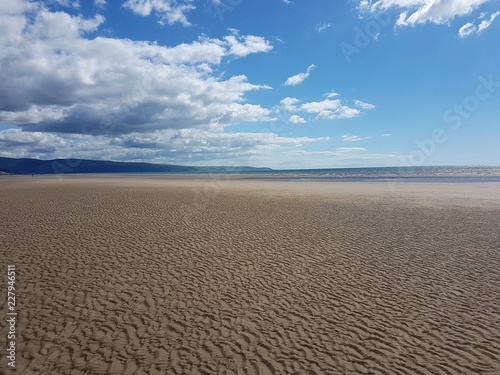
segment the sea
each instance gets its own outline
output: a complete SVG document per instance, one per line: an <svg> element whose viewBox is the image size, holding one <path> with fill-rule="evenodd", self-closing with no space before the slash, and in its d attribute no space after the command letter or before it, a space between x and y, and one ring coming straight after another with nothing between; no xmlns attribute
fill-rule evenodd
<svg viewBox="0 0 500 375"><path fill-rule="evenodd" d="M358 181L379 182L405 182L468 183L500 183L500 166L420 166L410 167L378 167L356 168L308 169L272 170L261 170L241 172L236 173L242 177L246 175L250 178L295 181L311 181L354 182Z"/></svg>

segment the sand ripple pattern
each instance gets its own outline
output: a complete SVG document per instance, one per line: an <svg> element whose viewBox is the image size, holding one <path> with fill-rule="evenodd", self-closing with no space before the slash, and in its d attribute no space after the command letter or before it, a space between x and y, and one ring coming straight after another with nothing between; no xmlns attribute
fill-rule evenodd
<svg viewBox="0 0 500 375"><path fill-rule="evenodd" d="M394 201L330 199L278 196L226 189L212 199L206 207L186 217L182 210L192 202L192 191L178 187L142 187L111 184L19 183L1 184L0 250L2 257L17 266L20 321L18 325L18 369L13 373L63 375L120 374L266 375L289 374L500 374L500 280L499 211L454 207L421 207L402 200ZM2 328L0 345L5 348L6 331ZM0 372L8 368L2 355ZM0 306L4 322L6 305Z"/></svg>

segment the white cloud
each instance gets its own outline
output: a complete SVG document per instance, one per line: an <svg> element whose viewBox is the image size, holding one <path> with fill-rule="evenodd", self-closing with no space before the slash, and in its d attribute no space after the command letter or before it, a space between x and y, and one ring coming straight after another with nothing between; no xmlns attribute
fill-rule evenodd
<svg viewBox="0 0 500 375"><path fill-rule="evenodd" d="M237 30L232 29L233 35L227 36L223 38L229 45L229 53L236 56L241 57L246 56L249 54L261 52L268 52L273 48L270 43L270 42L265 39L266 38L250 35L240 37Z"/></svg>
<svg viewBox="0 0 500 375"><path fill-rule="evenodd" d="M341 107L341 100L337 99L333 100L329 99L325 99L325 100L318 102L310 102L302 104L300 108L302 110L311 113L318 113L327 110L335 110Z"/></svg>
<svg viewBox="0 0 500 375"><path fill-rule="evenodd" d="M332 115L331 119L344 119L356 117L360 114L361 114L361 111L357 109L348 107L349 106L342 106L342 107L335 111Z"/></svg>
<svg viewBox="0 0 500 375"><path fill-rule="evenodd" d="M475 33L477 33L477 27L471 22L469 22L465 24L460 28L458 33L461 38L463 38Z"/></svg>
<svg viewBox="0 0 500 375"><path fill-rule="evenodd" d="M500 15L500 10L490 15L489 19L484 19L486 15L484 13L477 19L472 22L469 22L465 24L460 28L458 33L461 38L464 38L473 34L479 34L488 28L493 22L498 15ZM475 24L478 19L483 19L477 26Z"/></svg>
<svg viewBox="0 0 500 375"><path fill-rule="evenodd" d="M358 101L354 101L358 103L356 103L361 109L349 107L340 99L325 99L321 101L306 102L299 105L300 99L288 97L280 101L280 105L275 107L274 108L275 112L285 111L286 112L303 112L313 114L315 114L315 120L329 120L353 118L361 114L361 110L370 110L374 108L374 106L370 104ZM326 96L335 97L341 95L336 93L331 93Z"/></svg>
<svg viewBox="0 0 500 375"><path fill-rule="evenodd" d="M101 8L106 6L107 4L107 0L94 0L94 4L98 7L102 7Z"/></svg>
<svg viewBox="0 0 500 375"><path fill-rule="evenodd" d="M317 113L316 120L343 119L355 117L361 113L360 110L343 105L342 104L341 100L337 99L334 100L326 99L320 102L311 102L302 104L300 108L304 111L311 113Z"/></svg>
<svg viewBox="0 0 500 375"><path fill-rule="evenodd" d="M286 86L293 86L298 85L300 84L310 76L311 71L315 68L315 67L314 63L307 68L306 72L300 73L295 75L288 78L284 84Z"/></svg>
<svg viewBox="0 0 500 375"><path fill-rule="evenodd" d="M336 148L336 151L344 153L348 153L357 152L366 151L366 149L365 148L355 147L339 147L341 148Z"/></svg>
<svg viewBox="0 0 500 375"><path fill-rule="evenodd" d="M488 28L498 15L500 15L500 11L498 11L492 14L491 15L489 19L481 21L481 23L479 24L477 32L480 33L486 29Z"/></svg>
<svg viewBox="0 0 500 375"><path fill-rule="evenodd" d="M353 142L362 140L364 138L360 138L359 136L348 133L349 134L342 135L341 138L342 141L351 141Z"/></svg>
<svg viewBox="0 0 500 375"><path fill-rule="evenodd" d="M299 101L299 99L295 98L287 97L283 99L280 102L281 105L276 108L278 112L282 110L289 112L295 112L299 110L299 108L295 106Z"/></svg>
<svg viewBox="0 0 500 375"><path fill-rule="evenodd" d="M293 124L306 123L306 120L303 118L297 115L292 115L289 119L288 121Z"/></svg>
<svg viewBox="0 0 500 375"><path fill-rule="evenodd" d="M39 3L15 1L6 13L0 12L0 67L0 122L23 126L25 130L89 134L115 134L152 131L158 129L175 129L196 127L219 129L240 121L271 121L270 110L245 102L245 92L270 88L250 83L244 75L223 79L212 74L212 67L222 62L224 58L245 56L251 53L266 52L273 47L261 37L232 35L221 39L211 39L205 36L194 42L168 47L146 42L86 35L97 30L105 20L100 14L90 19L61 12L52 12Z"/></svg>
<svg viewBox="0 0 500 375"><path fill-rule="evenodd" d="M385 133L380 135L383 137L389 137L393 135L389 133Z"/></svg>
<svg viewBox="0 0 500 375"><path fill-rule="evenodd" d="M324 96L325 96L330 99L330 98L334 98L335 97L340 96L340 94L333 91L330 92L325 94Z"/></svg>
<svg viewBox="0 0 500 375"><path fill-rule="evenodd" d="M19 129L8 129L0 132L0 148L5 151L11 151L17 148L22 148L28 152L45 153L54 152L57 148L64 147L66 143L62 138L57 135L39 132L23 132Z"/></svg>
<svg viewBox="0 0 500 375"><path fill-rule="evenodd" d="M318 33L320 33L325 30L331 27L331 24L326 22L319 22L321 23L317 24L315 28Z"/></svg>
<svg viewBox="0 0 500 375"><path fill-rule="evenodd" d="M376 13L382 11L393 11L399 13L396 25L401 27L427 23L446 24L458 16L466 16L490 0L377 0L373 1L361 0L358 4L358 9L362 12L369 12Z"/></svg>
<svg viewBox="0 0 500 375"><path fill-rule="evenodd" d="M323 110L318 113L317 114L315 118L317 120L321 120L334 119L334 112L329 110Z"/></svg>
<svg viewBox="0 0 500 375"><path fill-rule="evenodd" d="M375 109L375 105L358 100L354 100L355 105L360 108L366 110L371 110Z"/></svg>
<svg viewBox="0 0 500 375"><path fill-rule="evenodd" d="M191 23L187 20L186 13L196 8L193 4L192 6L193 0L127 0L123 5L123 7L130 9L134 14L142 16L149 16L152 12L156 13L160 20L159 22L163 24L166 21L170 26L178 22L185 26L191 25Z"/></svg>
<svg viewBox="0 0 500 375"><path fill-rule="evenodd" d="M305 137L290 138L280 136L274 133L231 133L207 131L199 129L162 130L145 133L134 133L123 135L119 135L113 138L98 136L71 134L54 134L39 132L25 132L19 129L8 129L0 132L0 156L7 157L27 157L45 159L68 158L78 158L122 161L120 160L193 165L230 165L241 164L266 166L273 152L280 151L294 150L303 145L330 140L327 136L315 138Z"/></svg>

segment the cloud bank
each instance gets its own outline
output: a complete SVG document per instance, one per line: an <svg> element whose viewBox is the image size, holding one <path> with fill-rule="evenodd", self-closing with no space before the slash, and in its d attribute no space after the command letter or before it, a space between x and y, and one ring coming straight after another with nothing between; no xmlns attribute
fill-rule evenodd
<svg viewBox="0 0 500 375"><path fill-rule="evenodd" d="M216 38L202 34L198 39L167 47L154 42L102 36L107 20L99 13L107 5L104 0L95 1L95 14L84 16L79 13L77 2L60 2L51 9L47 3L18 0L0 1L0 155L8 157L75 158L142 161L198 165L245 165L268 166L273 154L299 155L304 146L330 141L330 137L289 137L273 133L272 126L278 112L283 114L283 123L292 126L309 123L313 120L335 120L355 117L372 108L369 103L340 99L338 93L330 92L325 100L304 102L290 96L271 109L249 102L247 93L272 89L264 83L253 83L243 74L228 76L223 69L235 59L243 59L250 55L268 53L274 48L268 39L256 35L242 35L238 30L228 29L227 34ZM190 1L128 0L123 7L140 16L157 16L162 23L190 25L186 16L195 3ZM264 128L260 133L230 132L229 127L240 123L257 123ZM308 78L314 68L314 63L304 72L286 79L288 86L298 85ZM72 11L65 12L63 7L71 7Z"/></svg>
<svg viewBox="0 0 500 375"><path fill-rule="evenodd" d="M219 65L226 58L236 58L272 50L271 44L262 37L251 35L241 36L235 31L220 40L203 36L191 43L168 47L149 42L92 36L105 21L101 14L88 18L48 10L42 4L11 0L8 8L0 16L2 31L0 38L0 122L15 124L32 131L45 131L84 134L103 133L123 134L133 132L200 127L207 128L222 128L236 122L270 120L270 111L258 105L246 103L245 92L268 89L267 85L251 84L243 74L225 79L213 75L213 67Z"/></svg>

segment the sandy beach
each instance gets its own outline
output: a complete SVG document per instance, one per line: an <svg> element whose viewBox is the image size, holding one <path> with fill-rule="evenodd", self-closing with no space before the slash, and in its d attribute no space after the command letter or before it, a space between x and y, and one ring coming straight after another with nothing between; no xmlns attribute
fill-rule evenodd
<svg viewBox="0 0 500 375"><path fill-rule="evenodd" d="M86 176L42 177L0 176L0 251L2 279L0 348L0 374L120 374L261 374L485 374L500 375L500 184L352 183L265 181L237 176L188 177L154 176ZM16 265L16 369L9 368L6 356L8 343L7 265Z"/></svg>

